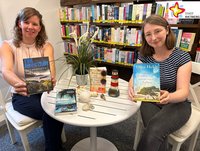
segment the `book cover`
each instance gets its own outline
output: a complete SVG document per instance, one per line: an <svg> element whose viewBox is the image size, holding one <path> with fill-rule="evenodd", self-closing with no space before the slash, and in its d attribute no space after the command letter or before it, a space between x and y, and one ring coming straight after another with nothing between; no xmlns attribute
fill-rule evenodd
<svg viewBox="0 0 200 151"><path fill-rule="evenodd" d="M193 43L194 43L194 40L196 33L184 32L183 33L181 39L180 45L180 49L184 50L182 51L187 51L187 52L191 51Z"/></svg>
<svg viewBox="0 0 200 151"><path fill-rule="evenodd" d="M69 114L76 113L77 109L77 104L76 93L76 89L64 89L60 91L56 94L56 98L55 109L54 111L55 115L56 115L64 113L66 114L69 113Z"/></svg>
<svg viewBox="0 0 200 151"><path fill-rule="evenodd" d="M40 93L47 91L49 91L53 89L53 85L51 79L50 67L49 62L49 58L47 57L39 57L35 58L24 58L23 61L24 69L25 81L27 85L27 90L29 95Z"/></svg>
<svg viewBox="0 0 200 151"><path fill-rule="evenodd" d="M107 71L106 67L91 67L90 70L90 91L101 93L106 93L106 79Z"/></svg>
<svg viewBox="0 0 200 151"><path fill-rule="evenodd" d="M134 64L133 67L133 81L134 87L135 99L136 101L155 102L159 102L160 94L160 68L159 64L155 63L141 63L139 64Z"/></svg>

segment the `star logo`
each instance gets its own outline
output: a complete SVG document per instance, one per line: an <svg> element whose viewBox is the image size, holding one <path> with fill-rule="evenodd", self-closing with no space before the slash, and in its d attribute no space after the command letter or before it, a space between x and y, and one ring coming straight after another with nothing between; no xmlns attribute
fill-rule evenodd
<svg viewBox="0 0 200 151"><path fill-rule="evenodd" d="M180 8L178 3L177 1L173 7L172 5L169 9L173 12L173 15L177 18L179 17L177 16L185 11L185 9L184 8Z"/></svg>

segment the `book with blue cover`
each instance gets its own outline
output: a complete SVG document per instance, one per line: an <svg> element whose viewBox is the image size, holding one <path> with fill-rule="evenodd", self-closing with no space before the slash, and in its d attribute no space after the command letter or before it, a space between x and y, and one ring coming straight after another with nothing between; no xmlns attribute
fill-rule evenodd
<svg viewBox="0 0 200 151"><path fill-rule="evenodd" d="M77 109L77 104L76 93L76 89L64 89L62 90L58 92L57 92L56 96L55 111L54 110L55 115L57 115L61 113L70 114L76 113Z"/></svg>
<svg viewBox="0 0 200 151"><path fill-rule="evenodd" d="M49 91L53 89L53 84L51 80L51 74L50 69L49 58L47 57L37 57L33 58L24 58L23 60L24 72L25 80L27 87L27 91L29 95L40 93L47 91Z"/></svg>
<svg viewBox="0 0 200 151"><path fill-rule="evenodd" d="M135 97L133 98L137 101L154 102L159 102L160 94L160 65L156 63L141 63L137 64L134 64L133 67L133 81Z"/></svg>

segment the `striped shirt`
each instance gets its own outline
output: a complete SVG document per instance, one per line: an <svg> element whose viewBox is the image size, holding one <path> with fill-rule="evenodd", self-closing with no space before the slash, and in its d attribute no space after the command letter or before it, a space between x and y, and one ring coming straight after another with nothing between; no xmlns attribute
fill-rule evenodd
<svg viewBox="0 0 200 151"><path fill-rule="evenodd" d="M161 90L166 90L170 92L172 92L176 91L176 90L177 72L179 68L180 67L186 63L190 61L191 61L191 57L190 57L189 53L188 53L176 48L177 49L174 49L172 53L168 58L163 61L156 61L152 56L144 57L140 55L138 57L139 60L144 63L159 63L160 65L160 80L161 86L160 84Z"/></svg>

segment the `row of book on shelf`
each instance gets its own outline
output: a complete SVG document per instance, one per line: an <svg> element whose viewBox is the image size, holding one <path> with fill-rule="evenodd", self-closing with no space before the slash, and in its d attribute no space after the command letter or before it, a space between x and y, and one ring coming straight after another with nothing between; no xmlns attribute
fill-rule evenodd
<svg viewBox="0 0 200 151"><path fill-rule="evenodd" d="M100 27L97 35L95 38L95 42L107 42L111 44L115 44L133 46L141 46L142 41L141 39L142 33L140 29L128 27L127 26L124 26L120 27ZM183 29L179 29L174 27L172 27L172 31L174 32L176 39L176 47L180 47L182 50L187 51L191 51L194 41L196 33L190 32L183 32ZM70 36L69 34L73 32L77 32L76 33L79 38L84 33L86 32L86 24L77 24L73 25L61 25L61 36L64 37L70 38ZM95 25L91 25L89 29L89 33L92 35L93 35L96 29L96 27Z"/></svg>
<svg viewBox="0 0 200 151"><path fill-rule="evenodd" d="M97 35L95 38L95 40L106 42L110 42L116 44L124 44L132 46L141 46L141 39L142 33L140 29L128 27L127 26L124 26L120 27L100 27ZM64 37L70 38L70 33L75 32L77 35L79 37L85 33L86 31L86 24L78 24L74 25L61 25L61 36ZM96 27L97 26L90 26L89 31L90 35L93 35L95 31Z"/></svg>
<svg viewBox="0 0 200 151"><path fill-rule="evenodd" d="M137 50L134 49L130 50L121 50L117 48L100 47L95 45L93 45L92 48L93 56L95 60L103 61L104 62L115 63L127 65L133 65L134 62L136 62L137 56ZM71 42L65 42L65 52L69 54L76 55L77 53L77 47L75 47L75 44Z"/></svg>
<svg viewBox="0 0 200 151"><path fill-rule="evenodd" d="M169 5L168 3L154 2L155 3L134 4L134 2L126 2L128 3L124 3L104 4L100 4L94 5L96 4L91 4L90 6L76 5L72 7L73 6L62 7L59 9L59 13L60 21L82 21L103 22L114 22L127 23L125 22L134 23L142 23L146 18L152 14L157 14L161 16L166 18L168 21ZM172 23L177 23L178 19L170 19L169 21Z"/></svg>
<svg viewBox="0 0 200 151"><path fill-rule="evenodd" d="M186 51L188 52L192 50L192 47L195 39L196 33L190 32L183 32L183 29L173 28L172 29L173 33L174 32L176 39L176 47L179 47L181 50Z"/></svg>
<svg viewBox="0 0 200 151"><path fill-rule="evenodd" d="M123 21L134 21L140 23L147 17L151 15L151 13L155 13L152 9L152 3L140 4L126 3L123 3L119 4L99 4L97 5L93 4L89 6L76 5L73 7L61 7L59 11L60 20L63 21L89 21L98 22Z"/></svg>

